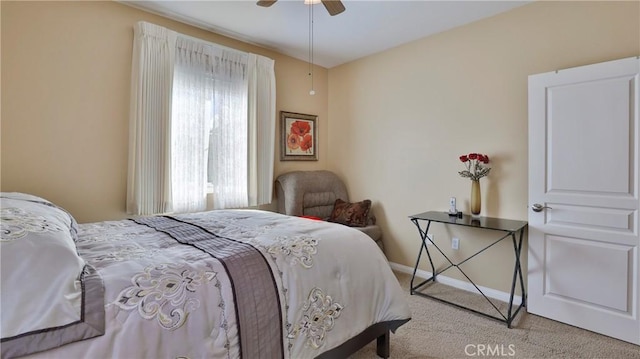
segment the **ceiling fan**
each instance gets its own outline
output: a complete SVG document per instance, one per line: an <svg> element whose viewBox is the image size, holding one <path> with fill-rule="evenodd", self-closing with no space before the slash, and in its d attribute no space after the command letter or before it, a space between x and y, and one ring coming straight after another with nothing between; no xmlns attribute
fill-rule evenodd
<svg viewBox="0 0 640 359"><path fill-rule="evenodd" d="M305 0L305 4L309 2L313 4L321 1L331 16L333 16L341 13L346 9L340 0L322 0L318 1L310 0ZM265 7L268 7L274 4L278 0L257 0L257 5Z"/></svg>

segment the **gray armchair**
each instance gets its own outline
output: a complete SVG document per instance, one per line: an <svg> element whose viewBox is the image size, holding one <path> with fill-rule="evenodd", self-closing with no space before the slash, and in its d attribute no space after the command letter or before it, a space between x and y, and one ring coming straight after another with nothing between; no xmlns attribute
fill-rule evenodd
<svg viewBox="0 0 640 359"><path fill-rule="evenodd" d="M296 216L313 216L325 219L329 218L333 210L336 199L341 199L348 202L349 200L345 185L334 173L324 170L316 171L295 171L286 173L279 176L276 180L276 190L278 202L278 211L284 214ZM373 239L383 251L382 233L380 227L374 224L370 224L365 227L352 227L363 232Z"/></svg>

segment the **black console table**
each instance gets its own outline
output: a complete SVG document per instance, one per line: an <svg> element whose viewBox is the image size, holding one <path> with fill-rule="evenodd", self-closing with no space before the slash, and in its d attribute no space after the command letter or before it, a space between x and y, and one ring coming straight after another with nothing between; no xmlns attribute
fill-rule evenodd
<svg viewBox="0 0 640 359"><path fill-rule="evenodd" d="M446 212L430 211L414 215L409 217L418 229L422 242L411 280L410 289L411 295L418 295L435 299L505 323L510 329L511 323L520 310L526 306L526 296L520 260L524 230L527 225L526 221L511 220L487 217L474 218L465 214L461 217L451 216ZM496 306L469 277L459 266L480 254L494 245L508 237L512 238L515 258L513 276L507 313L503 313ZM429 228L433 222L446 224L478 228L504 232L503 236L458 263L453 263L449 258L428 235ZM437 276L450 268L456 268L494 308L501 316L497 316L482 312L427 294L419 289L436 280ZM414 286L414 282L423 250L427 254L432 270L431 277ZM433 263L432 257L426 241L431 242L437 251L448 261L449 265L444 269L437 271ZM514 310L513 303L517 281L519 281L522 297L520 305Z"/></svg>

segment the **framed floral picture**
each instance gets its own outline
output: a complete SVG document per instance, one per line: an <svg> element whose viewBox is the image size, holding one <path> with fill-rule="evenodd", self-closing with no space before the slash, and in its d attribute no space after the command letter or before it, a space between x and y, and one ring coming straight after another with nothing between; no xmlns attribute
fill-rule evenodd
<svg viewBox="0 0 640 359"><path fill-rule="evenodd" d="M318 161L317 133L317 116L304 114L281 111L280 115L281 119L281 160Z"/></svg>

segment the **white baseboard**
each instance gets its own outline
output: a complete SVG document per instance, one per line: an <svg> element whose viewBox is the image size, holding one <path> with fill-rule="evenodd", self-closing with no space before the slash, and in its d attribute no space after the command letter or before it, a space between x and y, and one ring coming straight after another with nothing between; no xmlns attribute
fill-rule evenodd
<svg viewBox="0 0 640 359"><path fill-rule="evenodd" d="M471 283L441 275L437 275L437 282L456 288L474 293L479 293ZM509 303L510 294L505 292L499 291L488 287L478 286L487 297ZM391 268L396 271L412 275L414 268L392 262L389 262ZM423 279L430 278L431 274L430 272L418 269L415 276ZM522 300L521 296L514 295L513 306L519 306Z"/></svg>

